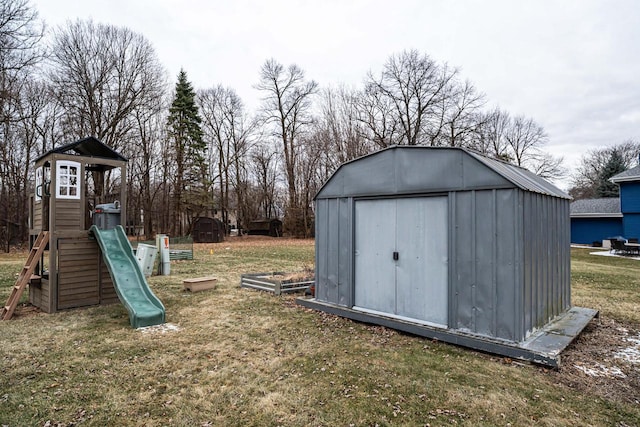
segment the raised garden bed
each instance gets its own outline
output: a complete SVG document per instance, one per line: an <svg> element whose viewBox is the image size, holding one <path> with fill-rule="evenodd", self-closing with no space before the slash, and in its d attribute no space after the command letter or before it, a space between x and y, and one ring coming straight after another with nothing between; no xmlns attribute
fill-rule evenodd
<svg viewBox="0 0 640 427"><path fill-rule="evenodd" d="M273 292L276 296L284 293L305 291L313 285L315 280L313 274L309 272L285 273L287 272L273 272L271 273L250 273L241 275L241 287Z"/></svg>
<svg viewBox="0 0 640 427"><path fill-rule="evenodd" d="M215 288L217 279L214 277L200 277L198 278L187 279L183 280L183 286L184 290L187 290L193 292L197 292Z"/></svg>

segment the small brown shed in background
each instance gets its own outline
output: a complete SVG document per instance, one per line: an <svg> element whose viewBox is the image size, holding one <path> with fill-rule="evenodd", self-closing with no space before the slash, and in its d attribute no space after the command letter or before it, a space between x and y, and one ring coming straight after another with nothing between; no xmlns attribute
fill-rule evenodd
<svg viewBox="0 0 640 427"><path fill-rule="evenodd" d="M262 235L274 237L282 237L282 221L275 219L262 219L260 220L255 220L250 222L248 226L248 235Z"/></svg>
<svg viewBox="0 0 640 427"><path fill-rule="evenodd" d="M216 243L224 241L224 237L225 233L224 228L224 224L219 219L207 217L198 217L194 223L192 234L193 241L197 243Z"/></svg>

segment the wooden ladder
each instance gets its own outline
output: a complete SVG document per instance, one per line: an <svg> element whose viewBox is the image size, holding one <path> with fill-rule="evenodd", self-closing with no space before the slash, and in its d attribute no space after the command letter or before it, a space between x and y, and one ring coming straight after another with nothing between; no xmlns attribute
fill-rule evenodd
<svg viewBox="0 0 640 427"><path fill-rule="evenodd" d="M5 306L2 309L0 316L0 320L8 320L12 317L21 296L34 271L36 266L39 261L42 254L49 241L49 231L41 231L37 237L32 247L27 260L13 288Z"/></svg>

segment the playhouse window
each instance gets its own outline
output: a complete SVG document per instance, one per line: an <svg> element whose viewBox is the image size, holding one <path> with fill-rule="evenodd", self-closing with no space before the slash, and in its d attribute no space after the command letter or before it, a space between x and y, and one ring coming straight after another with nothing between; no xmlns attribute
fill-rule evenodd
<svg viewBox="0 0 640 427"><path fill-rule="evenodd" d="M56 187L56 197L65 199L80 199L80 163L69 161L59 161L57 164Z"/></svg>
<svg viewBox="0 0 640 427"><path fill-rule="evenodd" d="M43 187L42 189L43 181L43 167L39 167L36 169L35 182L35 200L37 201L41 201L43 192Z"/></svg>
<svg viewBox="0 0 640 427"><path fill-rule="evenodd" d="M50 174L50 168L47 166L41 167L36 168L35 175L35 201L37 202L41 201L43 196L49 196L49 186L51 177Z"/></svg>

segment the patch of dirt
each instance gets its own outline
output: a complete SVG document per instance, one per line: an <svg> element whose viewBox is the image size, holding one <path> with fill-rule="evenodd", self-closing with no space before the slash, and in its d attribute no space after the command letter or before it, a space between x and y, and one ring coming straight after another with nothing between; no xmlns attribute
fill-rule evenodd
<svg viewBox="0 0 640 427"><path fill-rule="evenodd" d="M12 319L19 317L31 317L43 313L38 307L34 306L29 303L22 303L17 305L12 317Z"/></svg>
<svg viewBox="0 0 640 427"><path fill-rule="evenodd" d="M138 332L139 331L146 334L164 334L168 332L176 332L181 330L180 326L170 323L165 323L163 324L157 325L138 328Z"/></svg>
<svg viewBox="0 0 640 427"><path fill-rule="evenodd" d="M568 348L561 354L561 368L556 371L549 371L551 375L556 377L558 381L572 388L597 395L608 400L624 402L640 405L640 326L616 321L602 316L598 319L594 319Z"/></svg>

